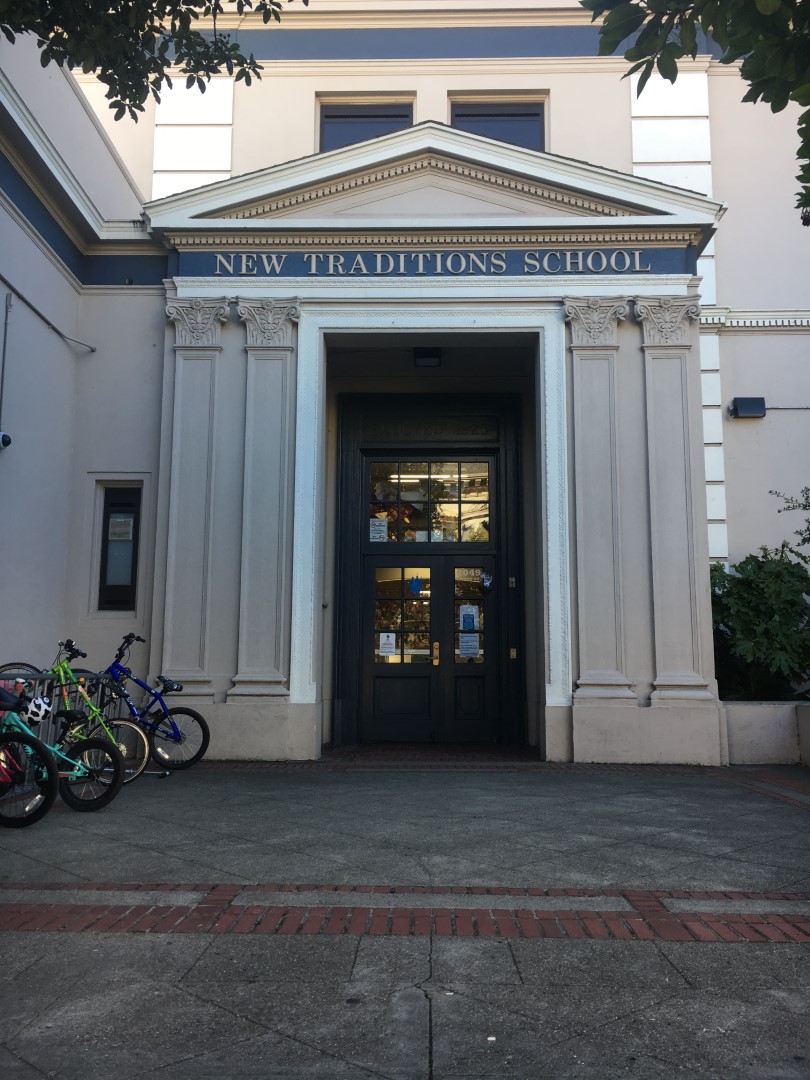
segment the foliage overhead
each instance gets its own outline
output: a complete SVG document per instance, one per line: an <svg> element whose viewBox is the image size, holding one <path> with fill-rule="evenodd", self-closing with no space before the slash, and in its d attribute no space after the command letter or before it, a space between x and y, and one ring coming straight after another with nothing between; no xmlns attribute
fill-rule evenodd
<svg viewBox="0 0 810 1080"><path fill-rule="evenodd" d="M202 92L213 74L229 74L249 85L253 78L260 78L261 67L252 54L245 56L236 40L216 29L217 17L228 14L243 15L253 12L265 23L281 20L282 0L0 0L0 30L11 44L19 34L35 35L43 68L51 62L95 74L107 88L107 96L118 120L128 114L136 121L150 93L159 102L162 83L172 86L169 68L185 76L187 88L196 85ZM199 19L211 20L213 31L199 29ZM300 0L306 6L310 0Z"/></svg>
<svg viewBox="0 0 810 1080"><path fill-rule="evenodd" d="M712 604L716 669L721 699L730 700L781 700L795 698L798 686L810 679L810 576L807 569L809 559L785 543L778 549L761 548L759 553L750 555L727 571L722 564L711 566Z"/></svg>
<svg viewBox="0 0 810 1080"><path fill-rule="evenodd" d="M750 88L742 100L769 102L772 112L780 112L792 101L803 109L798 121L800 171L797 177L801 185L797 201L803 224L810 225L810 3L806 0L580 0L581 5L593 13L593 21L605 16L600 29L600 55L612 55L628 38L632 39L623 56L633 64L628 74L639 72L639 94L654 70L670 82L676 81L679 62L686 57L694 59L702 50L700 32L724 50L720 62L730 64L741 61L740 74Z"/></svg>

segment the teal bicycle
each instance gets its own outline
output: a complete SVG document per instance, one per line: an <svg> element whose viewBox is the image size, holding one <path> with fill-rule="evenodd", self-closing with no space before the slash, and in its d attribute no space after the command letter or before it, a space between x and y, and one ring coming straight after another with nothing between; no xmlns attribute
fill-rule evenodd
<svg viewBox="0 0 810 1080"><path fill-rule="evenodd" d="M39 738L22 717L29 719L38 726L50 720L51 706L47 698L30 698L25 693L14 695L0 687L0 737L5 736L19 747L27 743L20 736L44 745L57 774L59 793L66 805L77 811L95 811L107 806L116 797L122 786L125 774L124 760L118 748L106 738L81 738L72 743L64 736L53 744ZM30 805L36 797L35 788L43 795L43 802L51 801L38 816L47 812L55 797L50 798L51 774L46 758L28 743L32 756L25 754L26 763L21 759L19 749L9 751L10 757L6 764L10 776L12 759L25 775L17 781L21 788L19 803L9 817L27 824L32 823L30 815L41 809L41 804ZM28 803L22 804L23 792L29 792ZM39 705L35 713L31 705Z"/></svg>

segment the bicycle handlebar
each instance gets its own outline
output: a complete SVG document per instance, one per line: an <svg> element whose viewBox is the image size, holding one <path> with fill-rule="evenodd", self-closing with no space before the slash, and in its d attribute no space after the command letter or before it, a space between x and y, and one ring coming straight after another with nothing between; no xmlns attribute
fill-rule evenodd
<svg viewBox="0 0 810 1080"><path fill-rule="evenodd" d="M69 653L69 658L74 659L78 657L85 658L87 657L87 653L78 648L78 647L73 639L68 638L68 639L59 642L59 647Z"/></svg>
<svg viewBox="0 0 810 1080"><path fill-rule="evenodd" d="M145 643L145 639L134 633L129 633L123 637L121 644L117 651L115 659L119 662L123 659L125 654L134 642L138 642Z"/></svg>

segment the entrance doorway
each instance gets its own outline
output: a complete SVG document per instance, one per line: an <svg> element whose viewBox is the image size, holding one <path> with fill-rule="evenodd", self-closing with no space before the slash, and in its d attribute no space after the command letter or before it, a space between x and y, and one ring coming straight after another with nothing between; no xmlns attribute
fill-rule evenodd
<svg viewBox="0 0 810 1080"><path fill-rule="evenodd" d="M436 395L346 395L340 404L340 426L335 683L334 742L517 743L525 742L520 528L518 402L510 396Z"/></svg>

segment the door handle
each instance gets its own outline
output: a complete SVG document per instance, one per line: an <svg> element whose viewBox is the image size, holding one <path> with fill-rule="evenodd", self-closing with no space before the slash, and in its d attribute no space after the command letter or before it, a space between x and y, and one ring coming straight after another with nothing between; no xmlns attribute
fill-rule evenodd
<svg viewBox="0 0 810 1080"><path fill-rule="evenodd" d="M440 644L437 640L432 643L432 662L433 666L439 666L440 660Z"/></svg>

